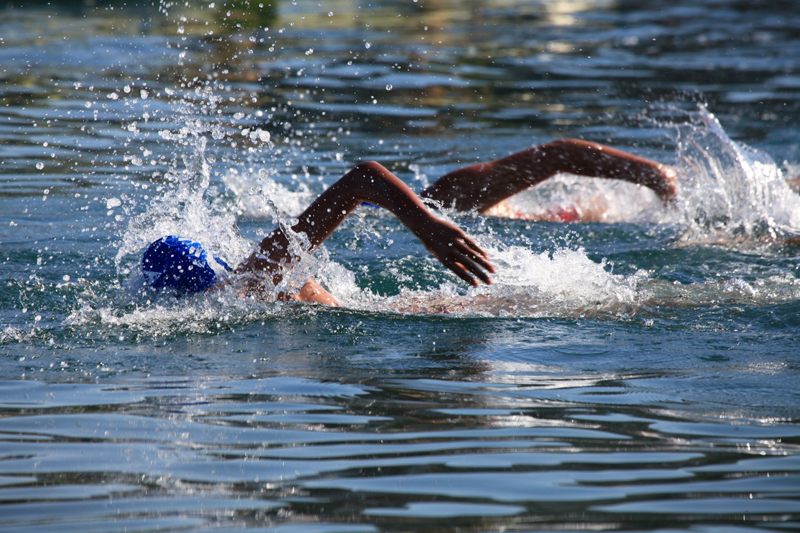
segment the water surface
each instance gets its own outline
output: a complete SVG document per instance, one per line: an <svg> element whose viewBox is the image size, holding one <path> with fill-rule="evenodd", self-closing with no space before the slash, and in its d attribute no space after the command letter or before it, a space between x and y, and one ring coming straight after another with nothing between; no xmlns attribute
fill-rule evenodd
<svg viewBox="0 0 800 533"><path fill-rule="evenodd" d="M785 182L800 174L800 11L794 3L690 2L298 2L240 2L4 4L0 28L0 528L4 531L288 531L295 532L628 530L633 531L778 531L800 529L799 248L783 244L800 231L800 198ZM138 259L147 243L167 233L191 235L234 264L282 217L291 217L358 161L377 159L418 190L457 166L494 158L561 136L603 142L675 166L682 190L675 207L665 209L651 193L626 184L562 176L514 199L516 209L529 212L598 197L608 206L604 223L555 224L444 213L487 247L499 269L494 286L469 290L436 263L394 217L377 209L361 208L305 266L345 304L339 308L243 299L228 291L181 300L143 296L137 291Z"/></svg>

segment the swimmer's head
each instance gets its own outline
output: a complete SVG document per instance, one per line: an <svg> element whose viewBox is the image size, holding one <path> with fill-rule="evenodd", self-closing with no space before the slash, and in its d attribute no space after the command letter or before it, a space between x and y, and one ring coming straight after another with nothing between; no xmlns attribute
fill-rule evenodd
<svg viewBox="0 0 800 533"><path fill-rule="evenodd" d="M153 242L144 253L142 260L142 270L148 286L160 290L172 290L179 296L205 291L216 283L219 278L217 274L208 262L207 253L201 245L188 239L172 236L168 236ZM214 260L226 270L230 270L229 266L222 260L214 256Z"/></svg>

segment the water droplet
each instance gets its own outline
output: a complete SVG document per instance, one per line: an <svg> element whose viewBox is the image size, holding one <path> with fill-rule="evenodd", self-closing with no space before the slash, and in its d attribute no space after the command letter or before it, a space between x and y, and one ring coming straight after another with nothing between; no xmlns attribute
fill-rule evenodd
<svg viewBox="0 0 800 533"><path fill-rule="evenodd" d="M392 84L387 84L386 86L386 90L389 91L391 91L393 88Z"/></svg>
<svg viewBox="0 0 800 533"><path fill-rule="evenodd" d="M44 164L41 162L40 162L36 164L36 168L39 170L42 170L44 168Z"/></svg>
<svg viewBox="0 0 800 533"><path fill-rule="evenodd" d="M368 49L372 48L371 47L371 43L370 42L366 42L365 44L365 48Z"/></svg>

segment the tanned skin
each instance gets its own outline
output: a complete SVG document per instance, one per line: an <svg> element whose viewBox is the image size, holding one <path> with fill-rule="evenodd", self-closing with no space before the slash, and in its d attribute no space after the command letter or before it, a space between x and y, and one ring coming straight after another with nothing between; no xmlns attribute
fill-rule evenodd
<svg viewBox="0 0 800 533"><path fill-rule="evenodd" d="M485 213L510 197L555 175L563 173L584 176L624 180L650 188L665 202L673 201L677 192L677 184L674 170L666 166L607 146L574 139L562 139L524 150L494 161L476 164L458 169L444 176L422 192L419 196L462 211L476 210L480 213Z"/></svg>

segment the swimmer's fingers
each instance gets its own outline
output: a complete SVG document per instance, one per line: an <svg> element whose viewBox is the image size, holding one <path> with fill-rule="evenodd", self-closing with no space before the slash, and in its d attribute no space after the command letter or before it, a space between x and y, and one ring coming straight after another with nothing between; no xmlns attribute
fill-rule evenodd
<svg viewBox="0 0 800 533"><path fill-rule="evenodd" d="M477 286L479 284L475 276L471 275L470 271L481 273L479 269L476 271L474 265L469 271L466 267L469 267L471 262L462 256L461 261L460 261L454 256L450 256L441 261L445 266L463 280L473 286ZM484 273L483 275L488 279L488 277Z"/></svg>
<svg viewBox="0 0 800 533"><path fill-rule="evenodd" d="M462 256L462 258L449 260L446 266L458 276L472 286L478 286L480 280L487 284L491 284L491 280L486 272L469 259Z"/></svg>
<svg viewBox="0 0 800 533"><path fill-rule="evenodd" d="M488 285L491 284L491 279L486 271L473 262L465 259L466 262L460 261L458 262L464 266L476 277ZM479 284L477 280L473 278L467 281L474 286L478 286Z"/></svg>
<svg viewBox="0 0 800 533"><path fill-rule="evenodd" d="M448 222L432 217L428 224L415 233L431 253L445 266L466 282L474 285L478 285L478 279L487 284L491 282L487 272L494 272L494 267L488 262L486 253L458 227Z"/></svg>
<svg viewBox="0 0 800 533"><path fill-rule="evenodd" d="M452 254L448 255L444 263L447 267L462 279L474 286L479 285L478 278L486 284L491 284L491 280L487 272L494 272L493 266L484 258L471 251L463 252L455 249Z"/></svg>
<svg viewBox="0 0 800 533"><path fill-rule="evenodd" d="M481 270L481 272L485 271L491 273L495 272L493 265L488 260L488 254L469 238L464 236L463 243L459 243L460 252L478 266ZM482 277L486 283L490 283ZM487 275L485 279L489 279Z"/></svg>
<svg viewBox="0 0 800 533"><path fill-rule="evenodd" d="M466 246L472 251L477 254L478 254L484 258L488 258L488 254L474 241L466 235L462 233L461 239Z"/></svg>

